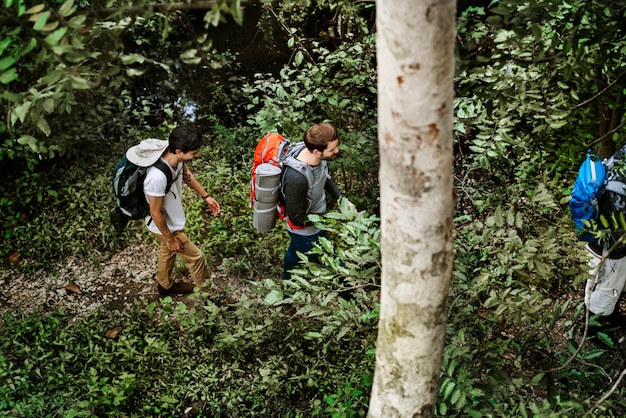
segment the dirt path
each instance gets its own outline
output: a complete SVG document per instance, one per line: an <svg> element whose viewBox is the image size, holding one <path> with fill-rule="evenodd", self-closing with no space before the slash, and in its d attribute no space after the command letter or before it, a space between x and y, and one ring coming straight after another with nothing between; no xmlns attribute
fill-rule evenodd
<svg viewBox="0 0 626 418"><path fill-rule="evenodd" d="M105 262L99 263L92 261L69 259L47 271L37 271L31 274L19 273L9 268L0 272L0 318L4 318L6 312L30 312L37 310L47 312L64 306L70 314L76 317L87 316L101 307L121 311L129 309L135 300L143 298L157 299L155 275L156 271L156 246L141 244L124 250Z"/></svg>

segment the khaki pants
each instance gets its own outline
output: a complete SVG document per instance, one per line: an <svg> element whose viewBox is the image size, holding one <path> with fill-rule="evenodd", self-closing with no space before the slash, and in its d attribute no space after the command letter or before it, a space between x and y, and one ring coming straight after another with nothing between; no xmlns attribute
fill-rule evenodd
<svg viewBox="0 0 626 418"><path fill-rule="evenodd" d="M196 245L190 241L183 231L179 231L172 234L182 243L182 250L177 253L170 251L167 245L167 242L163 236L158 234L154 234L158 239L160 243L158 258L157 282L165 289L169 289L175 282L173 272L176 256L179 256L187 265L192 278L196 286L202 288L205 286L205 280L210 276L205 263L204 255Z"/></svg>

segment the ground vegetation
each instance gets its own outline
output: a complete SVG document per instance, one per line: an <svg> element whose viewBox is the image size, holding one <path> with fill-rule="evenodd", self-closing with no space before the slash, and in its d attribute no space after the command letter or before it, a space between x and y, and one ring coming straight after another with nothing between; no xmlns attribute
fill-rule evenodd
<svg viewBox="0 0 626 418"><path fill-rule="evenodd" d="M334 0L256 4L215 0L202 10L164 9L137 2L131 14L112 2L97 7L72 0L27 6L22 1L5 0L0 15L0 113L0 163L4 181L0 183L1 281L2 325L0 329L0 415L21 417L62 416L366 416L373 376L381 275L378 173L375 3ZM567 196L585 150L601 146L604 151L623 144L624 42L625 7L618 1L519 1L459 2L455 88L455 262L448 304L448 320L436 416L623 416L624 341L619 332L606 334L601 340L583 341L579 333L586 323L581 289L587 276L583 245L577 241L567 210ZM222 215L213 218L192 195L186 195L190 238L204 249L214 274L229 284L235 303L214 295L159 299L153 292L151 241L140 222L132 224L118 237L109 222L112 168L127 147L148 136L163 137L178 123L195 123L207 132L207 145L192 169L222 205ZM344 155L331 169L358 209L358 214L341 207L315 220L329 230L330 239L317 248L322 265L304 263L289 282L278 279L287 238L282 226L260 237L253 231L248 200L249 169L254 144L267 130L280 129L296 139L310 122L328 119L339 127ZM247 41L232 48L219 33L242 24L256 29L238 32ZM35 303L38 288L52 288L45 300ZM93 285L100 274L120 286ZM121 300L102 296L123 292L133 296ZM349 287L352 298L339 297Z"/></svg>

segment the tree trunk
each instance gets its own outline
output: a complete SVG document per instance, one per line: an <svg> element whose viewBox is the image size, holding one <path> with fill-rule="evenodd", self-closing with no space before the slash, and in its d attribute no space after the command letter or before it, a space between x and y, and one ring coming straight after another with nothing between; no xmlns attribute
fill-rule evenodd
<svg viewBox="0 0 626 418"><path fill-rule="evenodd" d="M455 201L452 164L453 98L455 7L455 0L434 0L430 2L417 2L413 0L377 0L377 38L380 169L382 278L381 305L374 380L368 417L425 417L433 415L440 382L440 373L447 315L447 299L453 264L452 218Z"/></svg>

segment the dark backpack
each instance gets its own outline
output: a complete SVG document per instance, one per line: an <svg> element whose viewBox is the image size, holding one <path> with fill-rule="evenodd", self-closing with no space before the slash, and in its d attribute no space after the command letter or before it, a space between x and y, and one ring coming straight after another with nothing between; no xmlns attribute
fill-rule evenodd
<svg viewBox="0 0 626 418"><path fill-rule="evenodd" d="M113 225L118 233L122 232L130 220L144 219L149 213L149 206L144 193L143 186L146 174L149 167L139 166L129 161L125 154L115 167L115 172L113 184L113 188L116 199L116 207L110 211L110 218ZM165 175L167 179L166 194L168 193L174 180L170 168L160 158L152 165L162 171Z"/></svg>
<svg viewBox="0 0 626 418"><path fill-rule="evenodd" d="M604 218L600 227L611 230L610 233L604 238L595 241L597 244L601 244L604 250L610 248L626 231L623 224L624 220L619 219L626 216L626 145L612 156L604 160L604 164L607 171L607 176L605 186L599 202L599 213L600 217ZM626 254L626 245L623 244L612 251L611 258L620 258Z"/></svg>

